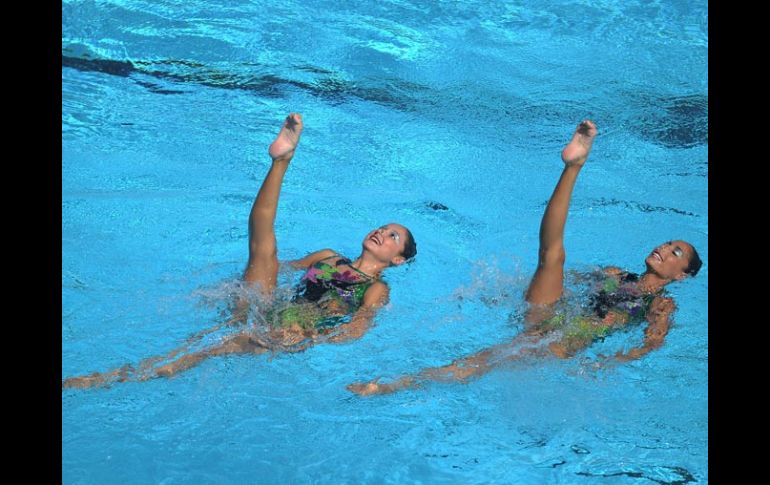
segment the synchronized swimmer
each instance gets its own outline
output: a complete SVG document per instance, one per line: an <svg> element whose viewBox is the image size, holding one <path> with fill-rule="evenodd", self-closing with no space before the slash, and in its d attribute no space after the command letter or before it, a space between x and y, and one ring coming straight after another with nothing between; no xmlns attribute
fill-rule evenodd
<svg viewBox="0 0 770 485"><path fill-rule="evenodd" d="M319 341L338 343L358 338L367 331L378 309L389 300L389 286L381 279L384 269L403 264L415 257L417 250L413 234L404 225L389 223L370 231L363 240L361 253L354 261L330 249L322 249L289 263L292 268L305 271L289 305L270 305L277 279L279 265L274 225L282 182L297 147L303 127L301 114L291 113L287 117L278 135L268 149L272 163L253 204L249 218L249 255L243 279L246 284L255 288L268 303L266 319L270 327L266 336L246 324L250 302L241 296L236 302L233 317L225 324L244 327L242 331L225 338L219 344L194 353L184 353L192 343L220 327L203 331L189 339L187 344L166 355L145 359L135 368L129 365L108 372L70 378L63 381L63 387L83 388L106 385L120 381L168 377L190 368L213 356L231 354L260 354L270 350L302 351Z"/></svg>
<svg viewBox="0 0 770 485"><path fill-rule="evenodd" d="M525 329L511 341L475 353L444 366L424 369L416 374L404 376L391 383L368 382L350 384L347 389L361 395L390 393L405 388L418 387L429 381L465 381L483 374L501 363L532 355L568 358L615 330L629 324L648 321L643 345L615 356L619 361L636 359L661 346L670 326L670 316L674 308L673 299L664 295L664 288L668 283L696 275L702 263L694 247L685 241L669 241L655 248L645 259L646 270L641 276L611 266L598 273L587 275L593 283L590 312L570 319L558 304L562 296L566 255L563 238L572 192L579 173L588 157L598 130L593 122L586 120L579 124L571 140L562 151L564 169L545 210L540 227L538 265L525 296L529 305L525 319Z"/></svg>

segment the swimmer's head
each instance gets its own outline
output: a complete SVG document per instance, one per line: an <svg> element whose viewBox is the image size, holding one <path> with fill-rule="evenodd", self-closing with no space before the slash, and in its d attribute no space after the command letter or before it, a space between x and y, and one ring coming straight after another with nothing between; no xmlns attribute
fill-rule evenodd
<svg viewBox="0 0 770 485"><path fill-rule="evenodd" d="M678 240L667 242L657 247L649 254L645 260L647 271L655 274L662 278L669 280L681 280L688 276L695 276L702 266L702 262L696 249L690 244L684 241Z"/></svg>
<svg viewBox="0 0 770 485"><path fill-rule="evenodd" d="M369 232L362 243L363 249L370 252L382 261L394 266L402 264L411 260L417 254L416 243L412 234L407 228L399 224L394 223L390 223Z"/></svg>

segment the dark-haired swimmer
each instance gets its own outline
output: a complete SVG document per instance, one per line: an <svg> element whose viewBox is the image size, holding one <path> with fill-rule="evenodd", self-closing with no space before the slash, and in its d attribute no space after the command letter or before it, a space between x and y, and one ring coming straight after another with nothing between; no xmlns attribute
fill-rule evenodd
<svg viewBox="0 0 770 485"><path fill-rule="evenodd" d="M621 361L636 359L661 346L670 326L670 316L674 308L673 300L664 294L664 288L668 283L696 275L702 263L694 246L684 241L669 241L655 248L645 259L646 271L639 276L614 267L609 267L588 276L592 285L590 310L572 318L558 306L563 290L565 254L563 237L572 191L578 175L589 155L597 130L593 122L583 120L562 153L565 166L541 220L538 266L526 294L526 300L529 304L525 320L525 330L510 341L457 360L445 366L425 369L416 374L402 377L391 383L368 382L351 384L347 389L362 395L389 393L400 389L419 386L428 381L465 381L488 372L494 365L528 356L542 356L553 355L560 358L569 358L616 329L632 323L647 321L643 344L625 353L619 352L614 357Z"/></svg>
<svg viewBox="0 0 770 485"><path fill-rule="evenodd" d="M69 378L63 381L63 388L85 388L129 380L144 380L156 377L167 377L189 368L212 356L230 354L259 354L269 350L302 351L320 340L337 343L357 338L366 332L377 310L388 301L389 287L381 279L382 271L389 267L401 265L416 256L416 243L410 231L402 225L390 223L369 232L363 240L361 253L355 260L351 260L330 249L322 249L290 263L293 268L306 270L289 305L269 309L266 319L270 328L265 332L258 333L249 328L225 338L218 344L200 351L185 354L191 344L220 327L206 330L188 340L188 344L164 356L150 358L140 362L137 370L128 365L108 372ZM278 135L268 149L272 164L252 206L249 218L249 257L243 276L245 282L258 288L263 298L269 302L275 288L279 266L274 224L283 177L296 150L303 127L301 114L291 113L287 117ZM233 317L227 325L246 325L250 302L241 297L236 303Z"/></svg>

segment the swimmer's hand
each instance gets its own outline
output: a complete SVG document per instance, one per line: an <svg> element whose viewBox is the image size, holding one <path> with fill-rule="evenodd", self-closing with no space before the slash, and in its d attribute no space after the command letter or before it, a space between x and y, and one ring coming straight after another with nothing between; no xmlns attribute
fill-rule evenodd
<svg viewBox="0 0 770 485"><path fill-rule="evenodd" d="M369 327L369 317L362 313L355 316L350 322L339 326L333 331L333 334L326 340L331 343L341 343L360 338L365 334Z"/></svg>
<svg viewBox="0 0 770 485"><path fill-rule="evenodd" d="M620 362L627 362L633 360L639 359L640 358L647 353L642 349L638 348L634 348L626 353L619 351L615 354L615 359Z"/></svg>
<svg viewBox="0 0 770 485"><path fill-rule="evenodd" d="M331 343L342 343L347 341L356 339L361 337L365 332L364 330L360 330L347 328L340 330L326 340Z"/></svg>

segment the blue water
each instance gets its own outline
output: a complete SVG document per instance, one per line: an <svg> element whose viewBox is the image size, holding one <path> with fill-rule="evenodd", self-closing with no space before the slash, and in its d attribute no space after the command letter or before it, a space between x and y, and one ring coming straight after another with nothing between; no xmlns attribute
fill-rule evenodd
<svg viewBox="0 0 770 485"><path fill-rule="evenodd" d="M436 2L228 1L115 1L63 1L62 76L62 377L107 370L175 349L191 334L220 322L224 289L246 263L248 210L269 163L266 150L286 112L302 111L307 128L284 184L276 227L280 259L287 260L327 246L355 257L368 230L393 220L410 227L420 252L411 266L387 270L392 299L363 338L345 345L319 345L303 353L216 358L172 379L62 392L62 475L66 484L147 483L448 483L585 484L708 483L708 74L707 2L661 1ZM535 267L539 219L561 170L559 151L583 118L595 119L601 132L576 187L565 236L568 269L614 264L639 273L648 252L663 241L682 238L695 244L706 264L696 278L669 286L678 306L665 346L636 362L595 370L595 356L640 344L642 327L616 334L569 361L541 360L506 365L468 384L431 384L422 389L364 399L347 392L346 384L382 376L385 381L513 338L521 329L521 295Z"/></svg>

